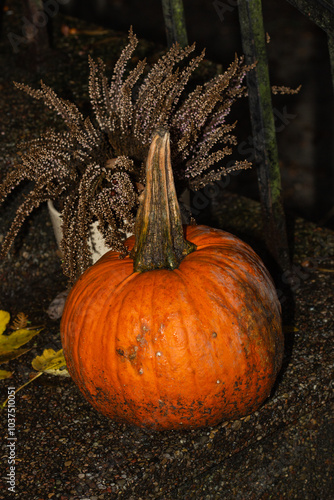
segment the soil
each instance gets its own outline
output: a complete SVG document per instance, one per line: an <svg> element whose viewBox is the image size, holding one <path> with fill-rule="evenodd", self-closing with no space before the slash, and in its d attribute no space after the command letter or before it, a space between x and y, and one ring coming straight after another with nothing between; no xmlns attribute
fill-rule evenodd
<svg viewBox="0 0 334 500"><path fill-rule="evenodd" d="M200 211L197 220L234 233L252 245L266 263L275 280L283 311L283 321L286 340L284 364L272 394L259 410L244 419L222 423L213 428L155 433L113 422L97 413L85 400L71 379L44 374L18 392L15 398L15 493L8 490L10 449L7 445L10 430L7 407L0 414L1 433L3 437L0 470L0 499L15 498L26 500L67 499L76 500L117 499L263 499L276 498L323 500L333 497L333 361L334 305L333 301L334 235L332 230L296 216L289 211L288 221L293 266L292 273L279 273L265 250L260 207L258 202L227 190L216 190ZM37 62L29 58L24 45L14 54L6 33L21 33L22 12L18 1L8 1L2 27L0 93L1 116L0 177L12 167L18 141L37 136L46 126L60 126L59 121L40 104L13 88L12 79L36 85L41 76L51 86L84 106L87 99L87 54L99 55L109 64L113 63L126 39L126 33L110 30L106 34L62 36L61 26L75 26L77 30L92 31L96 26L59 15L53 21L55 38L53 56ZM0 402L6 400L10 386L17 389L35 374L30 362L46 348L61 349L59 320L52 320L47 313L50 302L67 287L46 207L42 205L27 221L7 259L0 263L0 309L9 311L13 318L20 312L27 314L32 325L43 325L43 331L30 342L31 351L0 368L14 372L11 378L0 381ZM4 235L27 188L23 186L0 209L0 241ZM160 50L156 43L143 41L139 49L153 59Z"/></svg>

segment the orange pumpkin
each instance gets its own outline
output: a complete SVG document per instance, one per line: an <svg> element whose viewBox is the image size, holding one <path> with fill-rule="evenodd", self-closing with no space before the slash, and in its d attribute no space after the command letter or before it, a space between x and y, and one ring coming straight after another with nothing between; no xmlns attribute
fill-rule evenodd
<svg viewBox="0 0 334 500"><path fill-rule="evenodd" d="M157 429L193 428L216 424L225 419L239 418L256 410L269 395L281 366L283 351L280 306L273 283L261 260L248 245L229 233L205 226L186 226L183 233L171 174L168 132L158 131L153 139L147 163L147 184L143 203L139 211L136 238L131 237L125 242L132 254L122 258L118 252L109 252L83 274L70 292L61 322L61 333L64 352L70 374L88 401L99 411L115 420Z"/></svg>

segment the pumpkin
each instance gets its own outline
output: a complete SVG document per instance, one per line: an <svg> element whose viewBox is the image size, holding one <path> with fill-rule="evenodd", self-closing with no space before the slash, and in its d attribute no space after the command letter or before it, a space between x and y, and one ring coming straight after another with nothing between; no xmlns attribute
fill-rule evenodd
<svg viewBox="0 0 334 500"><path fill-rule="evenodd" d="M115 420L158 430L212 426L223 420L240 418L258 409L270 393L282 363L283 347L280 306L272 280L263 263L250 246L227 232L202 225L182 226L172 175L168 131L159 129L153 136L147 161L146 186L137 217L136 234L125 241L130 254L125 257L113 251L107 253L81 276L72 289L66 302L61 324L62 343L69 373L87 400L100 412Z"/></svg>

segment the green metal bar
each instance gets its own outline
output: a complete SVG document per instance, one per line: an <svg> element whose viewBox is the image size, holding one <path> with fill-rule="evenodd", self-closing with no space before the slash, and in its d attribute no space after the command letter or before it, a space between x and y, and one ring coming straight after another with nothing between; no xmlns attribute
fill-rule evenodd
<svg viewBox="0 0 334 500"><path fill-rule="evenodd" d="M334 0L286 0L292 5L326 32L328 36L328 45L332 76L333 90L334 92Z"/></svg>
<svg viewBox="0 0 334 500"><path fill-rule="evenodd" d="M162 4L168 47L172 46L176 41L183 47L188 46L188 41L186 28L184 15L183 2L182 0L162 0Z"/></svg>
<svg viewBox="0 0 334 500"><path fill-rule="evenodd" d="M330 61L332 78L333 90L334 92L334 35L332 36L328 35L328 45Z"/></svg>
<svg viewBox="0 0 334 500"><path fill-rule="evenodd" d="M330 35L334 35L334 3L326 0L286 0L291 4L307 17Z"/></svg>
<svg viewBox="0 0 334 500"><path fill-rule="evenodd" d="M267 247L272 256L283 271L289 270L290 266L289 252L284 211L281 193L281 179L279 167L275 128L271 97L271 89L270 85L263 22L261 0L239 0L239 18L241 30L243 49L247 64L257 63L256 67L248 73L247 80L251 119L258 179L263 215L263 223Z"/></svg>
<svg viewBox="0 0 334 500"><path fill-rule="evenodd" d="M303 14L325 31L327 33L329 56L331 68L332 81L333 93L334 91L334 0L286 0L299 10ZM327 215L327 217L331 217L334 210L334 206Z"/></svg>

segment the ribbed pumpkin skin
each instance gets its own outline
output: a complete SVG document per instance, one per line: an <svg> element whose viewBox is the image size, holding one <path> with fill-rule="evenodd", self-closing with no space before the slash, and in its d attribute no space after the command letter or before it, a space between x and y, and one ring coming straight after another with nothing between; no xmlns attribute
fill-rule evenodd
<svg viewBox="0 0 334 500"><path fill-rule="evenodd" d="M269 395L281 365L283 353L283 337L281 328L280 305L271 279L260 259L249 246L229 233L203 226L186 226L186 238L197 245L197 250L187 256L176 270L156 270L143 273L133 273L133 263L130 257L119 259L119 253L109 252L83 274L73 288L67 300L61 323L62 344L70 375L88 400L97 410L113 419L159 430L211 426L225 419L239 418L256 410ZM127 245L132 248L134 241L132 236Z"/></svg>

